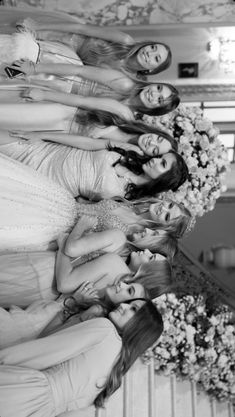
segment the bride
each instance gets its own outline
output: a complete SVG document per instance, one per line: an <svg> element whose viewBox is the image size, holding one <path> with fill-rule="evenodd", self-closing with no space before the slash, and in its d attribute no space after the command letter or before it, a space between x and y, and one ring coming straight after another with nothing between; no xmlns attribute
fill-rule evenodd
<svg viewBox="0 0 235 417"><path fill-rule="evenodd" d="M59 185L33 169L1 153L0 154L0 252L39 251L50 249L56 249L57 245L55 246L52 242L58 239L61 233L70 231L81 215L92 207L93 216L96 210L97 221L95 229L100 231L112 228L117 228L126 231L126 227L118 217L113 218L110 214L110 210L106 206L102 208L102 202L90 205L77 203L71 194Z"/></svg>

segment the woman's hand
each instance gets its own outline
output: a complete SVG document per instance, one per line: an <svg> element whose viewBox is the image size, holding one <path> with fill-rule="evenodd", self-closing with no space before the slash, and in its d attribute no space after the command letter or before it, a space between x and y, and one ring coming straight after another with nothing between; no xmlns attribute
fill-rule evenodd
<svg viewBox="0 0 235 417"><path fill-rule="evenodd" d="M35 34L35 33L39 26L34 20L28 17L28 18L25 19L21 21L16 22L16 27L18 32L29 32Z"/></svg>
<svg viewBox="0 0 235 417"><path fill-rule="evenodd" d="M33 143L43 141L43 139L45 136L46 135L42 132L34 132L16 131L9 131L9 135L12 137L14 137L22 139L29 142L29 143Z"/></svg>
<svg viewBox="0 0 235 417"><path fill-rule="evenodd" d="M90 281L87 281L82 284L81 285L73 294L74 299L75 299L78 304L80 303L94 301L99 299L98 292L94 287L94 284L89 282Z"/></svg>
<svg viewBox="0 0 235 417"><path fill-rule="evenodd" d="M26 60L22 59L20 60L14 61L12 65L8 67L19 71L20 71L26 75L31 76L29 75L34 75L36 72L35 65L37 65L33 62L29 60Z"/></svg>
<svg viewBox="0 0 235 417"><path fill-rule="evenodd" d="M21 97L27 101L34 102L38 102L43 101L45 100L45 96L44 91L39 89L40 88L25 88L21 93Z"/></svg>

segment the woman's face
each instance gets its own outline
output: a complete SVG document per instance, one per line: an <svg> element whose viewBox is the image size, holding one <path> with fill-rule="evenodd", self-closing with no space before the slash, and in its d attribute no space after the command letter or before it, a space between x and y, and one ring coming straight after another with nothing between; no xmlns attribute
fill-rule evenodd
<svg viewBox="0 0 235 417"><path fill-rule="evenodd" d="M158 158L152 158L146 163L142 165L142 168L145 174L152 179L156 179L163 174L164 174L170 170L175 162L176 162L176 158L174 154L172 153L167 153L162 156Z"/></svg>
<svg viewBox="0 0 235 417"><path fill-rule="evenodd" d="M172 93L170 89L167 85L161 84L150 84L142 89L139 95L141 101L144 106L145 107L151 109L157 108L161 107L164 103L166 99L170 97Z"/></svg>
<svg viewBox="0 0 235 417"><path fill-rule="evenodd" d="M159 135L151 133L147 134L143 134L139 136L138 143L139 146L146 155L152 156L156 156L165 154L169 152L172 148L171 143L165 138Z"/></svg>
<svg viewBox="0 0 235 417"><path fill-rule="evenodd" d="M110 300L111 301L115 304L119 304L126 301L129 301L135 298L145 298L145 290L142 284L136 283L126 283L122 281L118 280L119 281L115 284L111 285L106 288L106 294Z"/></svg>
<svg viewBox="0 0 235 417"><path fill-rule="evenodd" d="M173 221L182 215L180 207L176 203L169 199L165 199L149 205L149 213L152 220L163 223L168 224L168 223Z"/></svg>
<svg viewBox="0 0 235 417"><path fill-rule="evenodd" d="M118 329L122 330L128 322L130 320L134 317L137 311L145 304L145 300L133 300L132 302L128 303L121 303L118 308L114 310L109 313L109 318L114 324Z"/></svg>
<svg viewBox="0 0 235 417"><path fill-rule="evenodd" d="M141 231L133 233L131 237L128 236L128 239L132 241L132 242L140 248L143 249L147 248L154 238L155 243L158 239L160 242L162 238L166 235L166 231L162 230L153 230L145 227L143 231Z"/></svg>
<svg viewBox="0 0 235 417"><path fill-rule="evenodd" d="M149 70L150 72L158 67L167 60L168 52L165 46L157 43L156 44L146 45L140 48L136 55L137 61L143 69Z"/></svg>
<svg viewBox="0 0 235 417"><path fill-rule="evenodd" d="M153 254L150 250L146 249L142 251L140 251L132 252L130 256L130 261L128 265L130 269L134 272L137 272L141 265L145 263L147 263L151 261L161 261L165 259L165 257L160 254Z"/></svg>

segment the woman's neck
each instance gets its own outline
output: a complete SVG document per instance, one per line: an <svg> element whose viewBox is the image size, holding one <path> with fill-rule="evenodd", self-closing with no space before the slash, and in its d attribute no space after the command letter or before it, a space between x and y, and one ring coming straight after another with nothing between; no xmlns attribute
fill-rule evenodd
<svg viewBox="0 0 235 417"><path fill-rule="evenodd" d="M136 185L139 185L144 184L148 181L145 175L142 174L140 175L135 174L127 168L122 165L119 162L115 167L116 174L121 178L124 178L127 182L132 183Z"/></svg>

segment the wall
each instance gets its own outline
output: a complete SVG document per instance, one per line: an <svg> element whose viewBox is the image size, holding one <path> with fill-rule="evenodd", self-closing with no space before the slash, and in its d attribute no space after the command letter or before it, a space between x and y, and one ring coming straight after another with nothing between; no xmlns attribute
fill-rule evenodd
<svg viewBox="0 0 235 417"><path fill-rule="evenodd" d="M170 24L175 23L221 22L235 22L235 3L231 0L5 0L5 4L14 5L21 7L37 7L42 9L62 11L68 13L76 14L79 17L84 17L87 22L97 24L120 25Z"/></svg>

